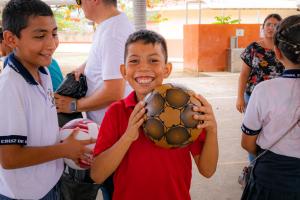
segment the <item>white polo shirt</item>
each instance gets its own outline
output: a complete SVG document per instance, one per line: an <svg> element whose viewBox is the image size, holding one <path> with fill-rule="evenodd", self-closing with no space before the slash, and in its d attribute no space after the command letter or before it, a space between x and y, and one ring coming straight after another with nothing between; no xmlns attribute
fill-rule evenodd
<svg viewBox="0 0 300 200"><path fill-rule="evenodd" d="M88 87L87 96L89 96L94 93L97 89L101 88L104 81L107 80L118 79L122 79L122 76L120 72L120 65L124 63L124 56L125 44L128 37L134 30L132 25L125 14L121 13L104 21L97 27L87 61L84 73L87 78L87 83ZM87 112L87 117L92 120L99 124L100 124L104 116L106 108ZM129 85L130 84L126 84L125 92L124 96L126 96L130 93L131 89Z"/></svg>
<svg viewBox="0 0 300 200"><path fill-rule="evenodd" d="M40 74L42 85L38 84L27 70L15 58L12 53L8 59L8 64L0 75L0 145L4 145L15 144L35 147L53 145L59 142L59 130L56 109L54 101L51 79L46 68L40 67ZM3 169L0 164L0 194L15 199L39 199L45 196L56 184L62 175L63 167L63 163L62 159L56 160L33 166L9 170Z"/></svg>
<svg viewBox="0 0 300 200"><path fill-rule="evenodd" d="M268 149L283 135L288 132L281 140L270 149L273 152L282 155L300 158L300 69L292 69L288 70L285 70L281 77L265 81L256 86L251 96L244 118L242 128L243 132L248 135L259 135L256 142L262 149ZM290 131L288 131L295 123L297 125Z"/></svg>

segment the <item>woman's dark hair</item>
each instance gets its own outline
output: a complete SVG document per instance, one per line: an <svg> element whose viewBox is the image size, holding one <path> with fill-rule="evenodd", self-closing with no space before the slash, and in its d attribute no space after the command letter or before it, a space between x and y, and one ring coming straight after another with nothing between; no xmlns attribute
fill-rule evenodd
<svg viewBox="0 0 300 200"><path fill-rule="evenodd" d="M263 28L264 28L266 21L271 18L275 18L276 19L280 22L282 19L282 18L279 14L273 13L271 14L269 14L264 20L263 24Z"/></svg>
<svg viewBox="0 0 300 200"><path fill-rule="evenodd" d="M28 22L30 17L41 16L53 16L53 13L50 7L44 2L40 0L10 0L6 5L4 9L3 8L2 21L3 31L7 30L10 31L18 37L20 38L20 34L22 29L26 28L28 26Z"/></svg>
<svg viewBox="0 0 300 200"><path fill-rule="evenodd" d="M4 38L3 37L3 31L1 26L0 29L0 44L2 42Z"/></svg>
<svg viewBox="0 0 300 200"><path fill-rule="evenodd" d="M167 63L168 59L168 54L166 42L163 36L153 31L147 30L140 30L131 34L128 38L126 42L125 47L124 62L126 62L126 58L128 53L128 46L133 43L140 41L144 42L144 44L154 44L152 45L158 44L161 46L165 59L165 63Z"/></svg>
<svg viewBox="0 0 300 200"><path fill-rule="evenodd" d="M300 64L300 15L293 15L286 18L279 24L274 35L274 43L277 48L282 52L285 57L295 64Z"/></svg>

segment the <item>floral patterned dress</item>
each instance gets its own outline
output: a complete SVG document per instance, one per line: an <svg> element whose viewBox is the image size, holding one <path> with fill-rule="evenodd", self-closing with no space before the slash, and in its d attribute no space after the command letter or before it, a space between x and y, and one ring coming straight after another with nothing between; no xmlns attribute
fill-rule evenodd
<svg viewBox="0 0 300 200"><path fill-rule="evenodd" d="M267 80L280 76L283 73L284 67L276 58L273 50L264 48L257 43L258 42L253 42L247 47L241 55L241 58L251 69L247 82L246 88L245 92L250 96L256 85L261 82Z"/></svg>

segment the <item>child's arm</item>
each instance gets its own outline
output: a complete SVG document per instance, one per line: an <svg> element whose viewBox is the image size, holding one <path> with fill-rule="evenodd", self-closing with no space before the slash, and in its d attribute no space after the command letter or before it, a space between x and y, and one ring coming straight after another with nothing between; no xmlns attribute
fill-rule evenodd
<svg viewBox="0 0 300 200"><path fill-rule="evenodd" d="M123 93L124 95L125 85L125 81L122 79L115 79L111 80L106 80L104 81L102 86L89 96L81 98L77 100L77 110L75 111L81 112L86 111L90 111L99 109L104 108L108 106L113 102L122 99ZM57 94L55 94L55 101L58 113L71 113L70 105L74 98Z"/></svg>
<svg viewBox="0 0 300 200"><path fill-rule="evenodd" d="M258 154L257 153L257 149L256 142L258 135L248 135L244 133L242 135L241 145L245 150L254 155Z"/></svg>
<svg viewBox="0 0 300 200"><path fill-rule="evenodd" d="M57 159L62 158L69 158L77 162L79 158L86 159L85 153L91 153L91 150L84 146L88 144L95 143L94 139L88 140L79 140L81 141L75 139L76 134L78 134L78 130L75 130L68 138L61 143L50 146L36 147L32 147L17 145L0 145L0 163L4 169L13 169L26 167L43 163Z"/></svg>
<svg viewBox="0 0 300 200"><path fill-rule="evenodd" d="M115 171L123 159L130 146L134 141L138 139L140 126L145 122L143 117L145 113L144 102L139 102L135 107L132 113L129 118L127 129L120 139L116 143L106 150L97 156L95 158L92 164L91 169L91 178L97 183L101 183Z"/></svg>
<svg viewBox="0 0 300 200"><path fill-rule="evenodd" d="M241 128L243 133L242 136L241 145L245 150L254 155L258 154L257 153L257 149L256 142L257 138L263 127L263 120L264 122L262 111L264 107L263 106L262 101L265 99L261 98L265 94L265 90L260 90L263 89L258 86L254 88L247 106L247 110L244 117Z"/></svg>
<svg viewBox="0 0 300 200"><path fill-rule="evenodd" d="M203 106L194 108L194 111L198 111L204 113L204 114L194 116L195 119L204 121L204 123L197 126L200 129L204 128L206 131L206 137L204 145L202 150L201 155L198 155L194 156L195 163L196 163L199 171L202 175L208 178L212 176L216 170L218 158L218 152L217 129L217 125L211 105L208 102L205 98L200 95L196 95L196 99L197 98L202 102Z"/></svg>

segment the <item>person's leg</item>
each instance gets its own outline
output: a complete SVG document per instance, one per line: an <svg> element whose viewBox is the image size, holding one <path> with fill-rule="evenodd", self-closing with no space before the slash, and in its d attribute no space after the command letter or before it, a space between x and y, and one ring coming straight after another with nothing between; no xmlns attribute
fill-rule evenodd
<svg viewBox="0 0 300 200"><path fill-rule="evenodd" d="M59 188L60 190L59 183L57 183L42 199L39 200L60 200L60 193Z"/></svg>
<svg viewBox="0 0 300 200"><path fill-rule="evenodd" d="M244 93L244 94L245 107L247 107L248 102L249 102L250 97L251 96L246 93Z"/></svg>
<svg viewBox="0 0 300 200"><path fill-rule="evenodd" d="M107 178L102 185L100 189L101 189L103 196L103 200L111 200L112 198L113 193L114 189L113 180L113 174Z"/></svg>
<svg viewBox="0 0 300 200"><path fill-rule="evenodd" d="M100 188L102 192L103 200L111 200L112 199L108 190L104 187L100 187Z"/></svg>
<svg viewBox="0 0 300 200"><path fill-rule="evenodd" d="M70 168L67 165L61 179L61 199L66 200L93 200L97 199L98 192L100 193L102 192L99 192L101 185L99 184L95 184L91 179L89 175L91 171L87 170L77 170Z"/></svg>
<svg viewBox="0 0 300 200"><path fill-rule="evenodd" d="M248 156L249 162L252 162L255 158L255 156L253 154L249 153L248 152Z"/></svg>

